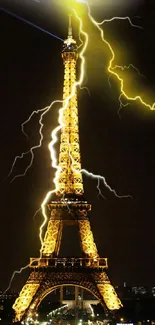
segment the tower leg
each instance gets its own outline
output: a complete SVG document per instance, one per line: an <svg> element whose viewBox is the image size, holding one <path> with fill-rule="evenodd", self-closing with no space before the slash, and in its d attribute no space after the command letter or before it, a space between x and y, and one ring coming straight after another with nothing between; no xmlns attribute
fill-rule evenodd
<svg viewBox="0 0 155 325"><path fill-rule="evenodd" d="M121 308L122 306L120 299L119 299L115 290L110 281L106 272L100 272L102 273L97 273L94 275L92 275L95 281L100 294L102 297L108 309L112 311L113 310L117 310Z"/></svg>
<svg viewBox="0 0 155 325"><path fill-rule="evenodd" d="M61 241L62 237L63 223L61 220L59 226L58 230L56 242L55 246L54 255L57 256L58 256L60 249Z"/></svg>
<svg viewBox="0 0 155 325"><path fill-rule="evenodd" d="M12 308L15 310L16 316L14 321L17 322L22 320L22 318L30 304L32 300L40 286L41 281L43 280L46 275L47 274L45 274L41 272L32 272L29 277L26 283L22 289L20 293L18 298L16 299L14 304Z"/></svg>
<svg viewBox="0 0 155 325"><path fill-rule="evenodd" d="M98 257L99 257L98 254L96 245L94 239L90 224L89 220L80 220L78 221L80 237L81 241L82 250L87 257L94 259Z"/></svg>
<svg viewBox="0 0 155 325"><path fill-rule="evenodd" d="M48 226L45 235L43 245L41 249L41 252L42 256L47 257L51 257L53 253L57 256L59 252L61 239L63 226L62 220L60 220L60 216L59 212L54 209L51 212L51 217L48 223Z"/></svg>

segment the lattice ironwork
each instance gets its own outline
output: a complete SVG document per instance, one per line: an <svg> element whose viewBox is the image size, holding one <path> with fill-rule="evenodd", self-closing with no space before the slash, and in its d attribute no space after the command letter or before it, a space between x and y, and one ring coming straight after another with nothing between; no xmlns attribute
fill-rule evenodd
<svg viewBox="0 0 155 325"><path fill-rule="evenodd" d="M72 47L72 51L64 51L62 54L64 65L64 84L63 91L64 109L62 115L62 121L64 126L61 131L61 137L59 159L59 164L60 170L57 181L58 183L58 190L57 195L70 194L82 195L84 191L83 186L81 170L81 162L79 142L78 112L77 99L77 91L74 86L76 81L76 72L77 50L76 43L71 37L69 43L73 41L74 51ZM67 107L65 101L74 91L74 95L69 99Z"/></svg>
<svg viewBox="0 0 155 325"><path fill-rule="evenodd" d="M97 287L106 305L109 310L117 310L121 308L122 306L122 304L119 298L118 297L116 292L110 281L106 272L101 272L93 275L95 281L97 285Z"/></svg>
<svg viewBox="0 0 155 325"><path fill-rule="evenodd" d="M96 243L95 245L93 234L91 230L91 228L89 220L80 220L78 221L79 227L79 229L81 241L82 249L85 255L89 257L94 259L94 262L96 258L99 257L97 250Z"/></svg>
<svg viewBox="0 0 155 325"><path fill-rule="evenodd" d="M103 298L106 305L109 310L116 310L121 308L122 306L122 304L116 293L115 289L114 288L110 283L105 283L107 284L98 284L97 286L101 295Z"/></svg>
<svg viewBox="0 0 155 325"><path fill-rule="evenodd" d="M37 272L37 276L36 277L36 272L32 272L29 277L26 283L22 289L18 298L16 299L14 304L12 308L14 309L16 314L15 319L14 321L16 322L20 321L25 313L25 312L30 305L32 300L36 293L39 287L41 282L45 276L45 273L41 272Z"/></svg>
<svg viewBox="0 0 155 325"><path fill-rule="evenodd" d="M63 285L64 286L71 285L75 286L79 286L87 290L93 294L98 300L102 302L102 297L99 292L92 278L91 273L83 272L73 272L75 271L70 272L66 272L62 271L64 272L53 272L46 274L46 277L43 282L40 286L35 294L31 303L27 311L27 315L31 314L31 315L36 313L38 307L43 299L50 293L57 288Z"/></svg>
<svg viewBox="0 0 155 325"><path fill-rule="evenodd" d="M60 212L55 209L54 208L51 212L51 216L48 223L47 230L45 234L44 240L41 251L41 255L46 257L50 257L54 252L56 256L57 256L59 252L63 226L62 219L61 221L58 217L60 214ZM55 219L52 218L56 217Z"/></svg>
<svg viewBox="0 0 155 325"><path fill-rule="evenodd" d="M44 297L53 290L62 285L71 285L80 286L88 290L98 298L101 303L111 310L115 310L121 308L121 303L110 281L106 272L107 266L107 259L100 258L96 247L88 216L88 211L92 208L83 197L83 187L81 170L79 140L77 101L77 92L75 88L74 96L70 99L66 108L64 109L62 119L64 124L61 134L59 161L60 172L58 178L58 189L55 200L48 204L50 215L41 250L41 258L30 258L30 267L31 273L19 296L14 303L13 308L16 314L15 321L20 321L28 316L33 315ZM63 59L65 72L64 79L63 99L66 100L72 91L76 80L76 72L77 50L76 42L72 37L71 28L70 24L68 39L64 41L64 46L62 55ZM66 220L77 225L80 236L81 246L84 258L64 258L58 257L60 246L63 227L66 223Z"/></svg>

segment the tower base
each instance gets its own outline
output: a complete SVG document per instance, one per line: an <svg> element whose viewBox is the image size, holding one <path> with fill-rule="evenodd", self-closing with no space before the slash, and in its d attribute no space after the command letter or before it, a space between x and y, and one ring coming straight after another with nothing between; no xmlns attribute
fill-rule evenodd
<svg viewBox="0 0 155 325"><path fill-rule="evenodd" d="M106 272L107 266L107 259L103 258L98 258L94 260L89 258L44 258L38 259L32 258L30 262L31 273L19 296L14 303L13 308L16 313L15 322L34 317L41 302L46 296L56 289L62 286L67 286L71 285L80 287L87 290L93 294L105 308L112 310L120 309L121 303L113 287L110 282Z"/></svg>

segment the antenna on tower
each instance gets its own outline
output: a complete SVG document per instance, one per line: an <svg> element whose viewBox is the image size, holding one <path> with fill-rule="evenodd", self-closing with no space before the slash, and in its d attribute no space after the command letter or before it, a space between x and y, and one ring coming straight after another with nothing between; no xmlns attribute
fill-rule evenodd
<svg viewBox="0 0 155 325"><path fill-rule="evenodd" d="M68 33L68 37L71 38L72 38L72 14L69 14L69 22Z"/></svg>

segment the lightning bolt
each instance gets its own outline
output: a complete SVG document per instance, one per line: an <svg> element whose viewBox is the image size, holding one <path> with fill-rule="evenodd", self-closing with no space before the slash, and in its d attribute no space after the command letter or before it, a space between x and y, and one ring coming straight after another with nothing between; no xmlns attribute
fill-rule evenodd
<svg viewBox="0 0 155 325"><path fill-rule="evenodd" d="M108 184L104 176L98 175L93 174L95 173L90 172L85 169L81 169L81 172L85 175L91 177L93 179L97 179L98 182L97 187L98 191L98 195L100 195L104 198L105 198L101 192L99 185L100 187L100 181L102 181L105 187L111 192L118 198L132 198L132 196L128 195L118 195L116 191L117 190L112 189Z"/></svg>
<svg viewBox="0 0 155 325"><path fill-rule="evenodd" d="M53 102L48 106L42 109L35 111L32 112L30 116L22 125L22 130L24 134L28 137L24 129L24 125L28 123L34 114L38 114L41 113L39 121L40 127L39 132L40 136L39 143L36 145L32 147L26 152L24 152L20 155L16 156L14 160L10 171L6 178L8 178L12 173L16 163L18 159L23 159L23 157L29 154L31 155L30 161L28 165L22 174L19 174L13 177L11 181L11 183L17 178L25 176L27 172L32 165L34 158L34 151L42 146L43 137L42 130L44 125L42 121L45 114L47 114L50 110L54 104L58 103L62 103L62 100L57 100Z"/></svg>
<svg viewBox="0 0 155 325"><path fill-rule="evenodd" d="M119 100L121 107L124 106L129 105L123 103L122 98L124 98L128 101L138 101L147 108L149 108L151 110L155 110L155 102L152 104L150 104L144 101L142 97L139 95L138 94L134 96L129 95L125 90L124 83L124 79L116 72L116 68L119 66L114 65L115 58L115 54L113 49L110 43L106 40L103 29L99 26L102 26L104 23L109 22L116 20L128 20L132 27L142 28L140 26L136 25L134 25L129 17L114 17L110 19L106 19L101 22L97 22L93 17L91 14L91 10L88 1L84 0L76 0L76 2L85 4L87 6L88 10L88 17L95 27L96 26L100 33L102 41L103 41L106 46L107 44L107 46L110 51L111 57L107 69L110 75L116 77L120 84L120 93Z"/></svg>
<svg viewBox="0 0 155 325"><path fill-rule="evenodd" d="M21 272L27 269L30 265L30 262L29 264L23 267L20 268L22 269L14 271L12 275L8 286L3 293L4 295L11 287L12 282L16 274L20 274Z"/></svg>
<svg viewBox="0 0 155 325"><path fill-rule="evenodd" d="M33 216L33 219L35 222L37 214L41 211L41 207L37 209Z"/></svg>
<svg viewBox="0 0 155 325"><path fill-rule="evenodd" d="M105 19L101 22L98 23L98 26L100 26L104 24L104 23L108 23L116 20L128 20L131 26L137 28L144 30L143 27L140 26L132 23L131 18L127 16L124 17L120 16L115 16L117 17L113 17L109 19ZM89 13L90 15L90 8L88 5Z"/></svg>
<svg viewBox="0 0 155 325"><path fill-rule="evenodd" d="M142 74L140 72L138 69L139 68L137 68L132 64L127 65L129 66L124 65L126 66L115 65L113 68L113 69L117 69L117 68L123 71L128 70L131 68L136 71L139 76L146 79L146 77ZM109 82L109 86L111 87L110 78L113 76L109 75L108 82Z"/></svg>
<svg viewBox="0 0 155 325"><path fill-rule="evenodd" d="M105 197L102 193L101 189L100 188L100 182L102 181L105 187L111 192L118 198L132 198L132 196L128 195L118 195L116 191L117 190L112 189L108 183L107 182L104 176L93 174L95 173L89 172L89 171L85 169L80 169L81 173L89 177L89 178L96 179L97 179L97 183L98 197L100 196L104 199L106 199ZM74 160L71 154L70 150L69 148L69 155L71 159L72 163L72 170L76 172L77 171L73 168L74 164ZM69 147L70 149L70 144L68 142Z"/></svg>
<svg viewBox="0 0 155 325"><path fill-rule="evenodd" d="M57 163L56 151L55 151L54 147L58 140L58 133L63 126L62 115L63 117L63 111L68 107L69 101L75 94L76 89L79 85L80 88L84 80L85 68L85 59L84 55L88 44L88 35L83 29L83 24L82 20L78 15L76 11L72 8L75 15L79 22L80 28L80 36L81 34L85 37L85 41L82 45L82 49L79 55L81 62L80 71L80 75L79 79L73 86L71 94L67 99L63 101L57 100L53 102L48 106L40 110L32 112L30 116L22 125L22 129L23 133L27 136L25 132L24 127L30 120L34 114L42 113L39 120L40 128L39 132L40 134L40 140L38 145L34 146L27 152L23 153L19 156L16 157L14 161L11 169L8 176L10 176L17 160L23 158L25 154L31 153L31 159L29 164L25 170L23 174L15 176L12 181L17 177L24 176L33 163L34 155L34 150L41 147L43 139L42 131L43 127L43 117L51 108L55 103L63 103L63 106L59 110L58 126L52 131L51 136L52 140L49 145L50 155L51 155L52 167L56 169L55 176L53 181L55 185L55 189L48 192L43 201L41 205L42 212L43 216L43 222L39 230L39 236L41 244L40 253L43 245L43 240L42 235L44 227L47 222L48 218L46 212L46 206L52 194L58 190L58 177L60 170L60 168ZM99 25L102 23L97 23L92 17L90 13L90 8L87 2L81 2L85 3L88 7L88 13L91 20L97 27L100 30L103 41L107 44L111 51L112 57L109 64L108 71L112 74L116 76L121 82L122 95L124 95L124 84L122 79L112 69L112 64L114 60L115 56L113 51L111 45L105 40L103 32ZM120 198L125 197L130 197L128 196L119 196L114 189L111 188L106 181L105 177L91 173L84 169L82 169L81 172L86 175L94 179L98 179L97 189L98 187L99 195L103 196L99 187L101 180L104 184L116 197ZM15 271L12 276L8 287L5 292L10 288L13 279L15 275L20 273L24 270L30 266L30 263L24 267L22 267L19 271Z"/></svg>
<svg viewBox="0 0 155 325"><path fill-rule="evenodd" d="M106 199L104 195L102 193L100 187L100 178L98 178L97 188L98 192L98 196L97 196L99 200L100 195L103 199Z"/></svg>

